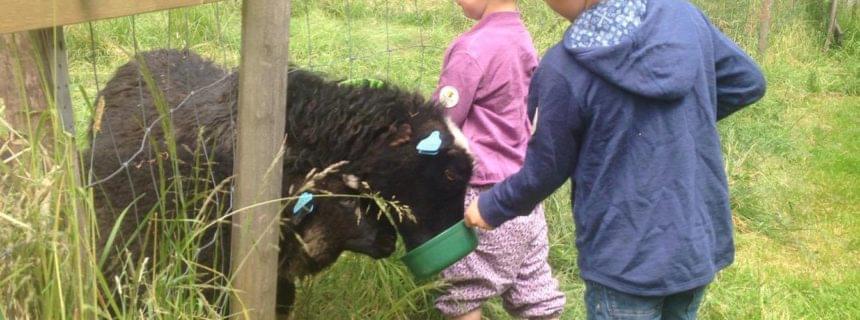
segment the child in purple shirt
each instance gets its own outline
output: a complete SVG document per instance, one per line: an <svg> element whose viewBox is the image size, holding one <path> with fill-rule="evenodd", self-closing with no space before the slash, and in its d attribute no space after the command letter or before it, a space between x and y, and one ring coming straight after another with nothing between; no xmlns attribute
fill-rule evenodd
<svg viewBox="0 0 860 320"><path fill-rule="evenodd" d="M446 53L438 88L434 94L454 124L461 128L470 143L469 147L476 161L465 205L469 205L480 192L518 171L523 163L532 125L526 111L526 100L531 76L537 66L537 58L530 37L517 11L515 0L457 0L466 16L479 21L473 28L453 41ZM547 262L548 251L547 228L542 207L537 205L532 214L518 218L492 231L478 231L479 245L476 251L443 272L441 276L452 284L436 301L436 307L446 316L461 319L480 319L482 303L495 296L501 296L506 310L515 316L532 319L558 318L566 299L558 289Z"/></svg>

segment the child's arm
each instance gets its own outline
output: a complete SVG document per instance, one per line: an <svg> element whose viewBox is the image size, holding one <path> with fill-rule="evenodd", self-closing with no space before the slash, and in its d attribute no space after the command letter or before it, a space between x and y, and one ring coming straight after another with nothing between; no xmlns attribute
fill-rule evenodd
<svg viewBox="0 0 860 320"><path fill-rule="evenodd" d="M529 98L529 103L538 103L540 112L535 133L529 143L524 164L519 172L508 178L480 196L478 205L481 217L492 226L495 227L517 216L528 214L536 205L559 187L569 178L578 158L578 137L582 124L578 108L572 105L570 87L565 78L553 69L538 70L532 81L529 95L537 95L537 99Z"/></svg>
<svg viewBox="0 0 860 320"><path fill-rule="evenodd" d="M717 99L717 120L720 120L762 98L766 89L766 82L762 73L756 63L741 49L721 32L711 25L715 39L714 44Z"/></svg>
<svg viewBox="0 0 860 320"><path fill-rule="evenodd" d="M476 91L480 83L483 73L475 58L464 52L454 52L450 57L442 72L437 88L433 95L436 100L442 104L445 109L445 113L458 127L462 127L465 120L473 104Z"/></svg>

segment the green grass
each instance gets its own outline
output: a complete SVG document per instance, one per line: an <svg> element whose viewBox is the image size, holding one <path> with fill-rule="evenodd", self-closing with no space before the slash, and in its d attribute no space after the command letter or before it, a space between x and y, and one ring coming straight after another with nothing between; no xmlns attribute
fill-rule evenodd
<svg viewBox="0 0 860 320"><path fill-rule="evenodd" d="M703 319L860 319L860 188L860 9L844 9L839 21L846 32L842 46L823 51L825 4L809 0L775 1L770 44L766 56L757 57L769 81L769 92L762 101L720 123L735 216L737 254L735 264L720 273L709 289L700 313ZM291 62L339 77L382 77L427 94L434 88L446 44L472 24L451 1L331 0L295 0L291 30ZM30 150L22 154L23 166L0 165L0 291L0 316L42 319L70 318L78 306L95 307L94 298L81 292L86 287L73 269L77 258L75 226L60 217L79 198L90 211L86 190L72 188L65 155ZM73 96L80 133L88 126L96 91L135 50L188 47L230 68L238 65L241 15L237 1L91 23L71 26L67 30ZM441 283L416 284L395 258L377 261L347 253L330 270L301 282L294 318L361 319L441 319L431 305ZM212 318L212 308L198 298L199 289L188 282L176 265L191 254L179 253L175 261L158 265L144 282L155 287L124 315L128 318ZM564 319L584 319L583 284L578 275L567 186L545 202L550 233L550 263L568 298ZM755 49L759 1L697 1L714 22L751 53ZM566 25L539 0L521 0L520 5L539 52L557 42ZM485 307L486 318L509 319L497 299ZM164 245L187 248L188 238Z"/></svg>

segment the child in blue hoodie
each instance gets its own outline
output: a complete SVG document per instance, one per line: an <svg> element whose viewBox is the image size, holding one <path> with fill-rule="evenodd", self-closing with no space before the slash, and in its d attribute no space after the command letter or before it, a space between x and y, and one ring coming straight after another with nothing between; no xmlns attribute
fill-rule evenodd
<svg viewBox="0 0 860 320"><path fill-rule="evenodd" d="M753 60L710 23L701 11L684 0L545 0L553 10L572 21L561 42L546 52L531 82L528 102L530 116L539 110L535 133L529 144L522 170L483 193L465 212L466 224L490 230L517 216L526 214L570 178L572 183L578 262L586 287L585 300L589 319L694 319L706 285L712 281L717 272L732 263L734 255L731 214L727 182L716 123L736 111L759 100L765 93L765 79Z"/></svg>

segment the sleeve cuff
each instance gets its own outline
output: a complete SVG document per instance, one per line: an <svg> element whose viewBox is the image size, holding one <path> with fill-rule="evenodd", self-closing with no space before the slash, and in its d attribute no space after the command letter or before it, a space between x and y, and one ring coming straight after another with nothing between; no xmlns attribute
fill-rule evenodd
<svg viewBox="0 0 860 320"><path fill-rule="evenodd" d="M506 215L496 202L492 189L481 193L478 199L478 208L482 218L486 222L490 225L495 228L512 218Z"/></svg>

